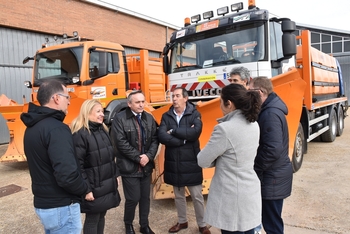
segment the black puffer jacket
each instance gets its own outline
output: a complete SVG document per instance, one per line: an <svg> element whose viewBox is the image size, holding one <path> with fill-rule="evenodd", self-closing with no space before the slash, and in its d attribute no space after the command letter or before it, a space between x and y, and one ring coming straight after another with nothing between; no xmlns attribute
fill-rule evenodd
<svg viewBox="0 0 350 234"><path fill-rule="evenodd" d="M144 153L149 159L149 163L143 167L140 166L140 155L142 154L139 150L139 134L141 134L139 126L136 118L129 107L117 114L112 123L112 139L117 151L117 165L122 176L129 177L141 177L145 175L147 176L152 173L154 166L154 159L158 150L157 128L156 123L152 115L144 111L141 116L142 124L145 130L144 132L145 136Z"/></svg>
<svg viewBox="0 0 350 234"><path fill-rule="evenodd" d="M197 155L200 150L199 137L202 130L202 125L201 116L192 103L187 102L185 111L178 125L173 106L167 112L163 114L158 135L159 141L166 146L165 152L164 175L164 179L165 183L178 187L191 186L202 184L203 180L202 168L198 166L197 159ZM166 133L169 129L173 129L171 134Z"/></svg>
<svg viewBox="0 0 350 234"><path fill-rule="evenodd" d="M89 188L89 193L91 190L95 199L94 201L86 201L85 198L81 206L81 211L84 213L91 213L102 212L114 207L118 206L120 202L120 198L118 190L118 184L116 179L119 175L119 171L116 166L114 149L107 132L103 128L102 124L91 122L89 123L90 134L87 129L83 128L73 134L73 138L77 157L79 162L83 177Z"/></svg>
<svg viewBox="0 0 350 234"><path fill-rule="evenodd" d="M61 111L29 103L29 108L28 113L21 113L21 119L27 127L24 136L24 150L26 155L32 182L32 191L34 195L34 207L45 209L60 207L69 205L74 201L80 201L82 197L86 194L88 188L80 173L74 151L73 141L71 132L68 126L62 122L66 115Z"/></svg>
<svg viewBox="0 0 350 234"><path fill-rule="evenodd" d="M271 93L263 104L259 116L258 121L260 128L260 139L257 154L255 161L254 168L261 182L262 198L268 200L283 199L291 195L293 174L292 165L288 155L289 143L288 127L285 115L289 114L285 104L275 93Z"/></svg>

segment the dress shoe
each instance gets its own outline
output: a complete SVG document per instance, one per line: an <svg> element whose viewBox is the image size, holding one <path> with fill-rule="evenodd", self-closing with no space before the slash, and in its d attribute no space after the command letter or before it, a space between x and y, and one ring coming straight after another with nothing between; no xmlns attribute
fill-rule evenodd
<svg viewBox="0 0 350 234"><path fill-rule="evenodd" d="M141 233L144 234L155 234L151 229L149 226L144 226L146 227L141 227L140 230Z"/></svg>
<svg viewBox="0 0 350 234"><path fill-rule="evenodd" d="M202 234L211 234L210 230L206 227L208 226L203 226L205 227L199 227L199 232Z"/></svg>
<svg viewBox="0 0 350 234"><path fill-rule="evenodd" d="M176 233L181 230L184 229L188 228L188 222L184 222L186 223L178 223L172 227L170 228L168 232L171 233Z"/></svg>
<svg viewBox="0 0 350 234"><path fill-rule="evenodd" d="M125 224L125 228L126 234L135 234L135 232L132 224Z"/></svg>

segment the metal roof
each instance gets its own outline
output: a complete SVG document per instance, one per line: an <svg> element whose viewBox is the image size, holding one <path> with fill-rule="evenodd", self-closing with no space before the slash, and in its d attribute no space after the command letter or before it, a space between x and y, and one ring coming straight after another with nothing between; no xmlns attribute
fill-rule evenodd
<svg viewBox="0 0 350 234"><path fill-rule="evenodd" d="M130 15L134 17L138 18L154 23L168 27L174 29L180 29L180 27L166 22L160 20L134 11L124 8L118 6L104 1L98 0L80 0L86 2L100 6L119 12Z"/></svg>

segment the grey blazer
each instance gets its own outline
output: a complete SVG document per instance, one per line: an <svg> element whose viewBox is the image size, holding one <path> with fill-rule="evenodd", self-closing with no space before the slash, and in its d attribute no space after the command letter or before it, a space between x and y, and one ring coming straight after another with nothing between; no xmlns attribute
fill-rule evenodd
<svg viewBox="0 0 350 234"><path fill-rule="evenodd" d="M261 193L260 182L255 172L253 167L259 141L259 127L257 122L251 123L245 119L240 110L235 110L218 120L219 124L215 126L209 141L197 156L199 166L204 168L215 166L215 172L211 182L205 214L205 221L209 224L217 228L232 231L247 231L261 224Z"/></svg>

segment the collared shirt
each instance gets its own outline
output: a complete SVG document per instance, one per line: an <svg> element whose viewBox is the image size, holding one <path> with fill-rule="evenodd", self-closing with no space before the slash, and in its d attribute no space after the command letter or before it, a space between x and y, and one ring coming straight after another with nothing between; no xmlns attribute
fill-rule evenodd
<svg viewBox="0 0 350 234"><path fill-rule="evenodd" d="M138 114L135 112L131 110L131 111L135 116L136 118ZM142 115L142 112L139 114Z"/></svg>
<svg viewBox="0 0 350 234"><path fill-rule="evenodd" d="M182 115L178 115L175 110L175 107L173 110L174 114L175 114L178 125L179 127L179 123L181 119L182 118L184 113L186 109L186 107L185 107L182 113L180 114ZM184 141L184 144L186 144L186 138Z"/></svg>
<svg viewBox="0 0 350 234"><path fill-rule="evenodd" d="M175 110L175 109L174 107L173 111L176 117L176 119L179 126L179 123L186 109L186 107L181 114L182 115L178 115Z"/></svg>

